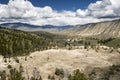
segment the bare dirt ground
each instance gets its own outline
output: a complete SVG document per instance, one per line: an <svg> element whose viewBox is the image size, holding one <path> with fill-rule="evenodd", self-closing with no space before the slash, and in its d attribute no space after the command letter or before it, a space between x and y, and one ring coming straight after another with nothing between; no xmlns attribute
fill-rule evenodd
<svg viewBox="0 0 120 80"><path fill-rule="evenodd" d="M92 50L87 51L86 49L78 49L72 50L56 49L51 49L49 50L41 51L37 51L33 53L31 53L28 57L27 55L27 59L25 62L25 56L21 57L18 57L20 62L18 63L16 63L14 59L13 60L12 58L10 63L9 62L5 63L2 56L0 58L0 69L2 70L7 69L7 65L10 64L13 66L13 67L18 68L20 64L21 65L25 68L24 69L25 73L24 71L25 76L27 76L26 73L30 76L31 76L34 68L37 68L41 75L43 79L44 80L48 80L48 75L50 74L54 74L56 68L63 68L66 74L66 76L74 70L76 69L80 69L82 72L86 73L90 71L94 68L102 68L106 67L111 66L114 64L120 64L120 54L116 52L108 53L107 51L103 51L95 52L97 51L90 49Z"/></svg>

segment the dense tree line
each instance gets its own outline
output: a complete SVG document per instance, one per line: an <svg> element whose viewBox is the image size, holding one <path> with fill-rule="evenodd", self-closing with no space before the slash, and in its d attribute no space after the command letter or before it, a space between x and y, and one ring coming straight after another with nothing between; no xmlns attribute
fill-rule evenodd
<svg viewBox="0 0 120 80"><path fill-rule="evenodd" d="M32 33L21 31L12 29L8 29L6 28L0 27L0 55L2 55L6 57L12 56L25 55L29 53L30 52L38 50L44 50L50 48L51 46L55 46L55 44L49 39L47 39L43 37L36 35Z"/></svg>

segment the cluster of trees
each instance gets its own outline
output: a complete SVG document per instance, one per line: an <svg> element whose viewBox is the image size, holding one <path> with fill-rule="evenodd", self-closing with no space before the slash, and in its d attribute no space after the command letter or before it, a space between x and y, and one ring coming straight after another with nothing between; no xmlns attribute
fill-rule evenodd
<svg viewBox="0 0 120 80"><path fill-rule="evenodd" d="M48 80L56 80L56 78L60 80L63 80L64 76L65 78L65 73L63 69L61 68L56 68L55 71L56 72L52 75L48 75Z"/></svg>
<svg viewBox="0 0 120 80"><path fill-rule="evenodd" d="M79 69L76 69L73 73L72 75L69 75L68 80L94 80L92 78L88 77L83 73L81 73Z"/></svg>
<svg viewBox="0 0 120 80"><path fill-rule="evenodd" d="M35 69L34 67L32 76L23 76L24 71L22 66L20 65L19 69L12 68L12 66L10 65L8 65L8 69L10 70L6 71L0 71L0 80L43 80L41 76L39 71L38 71L36 67ZM101 73L104 75L97 78L100 78L98 79L108 80L112 78L113 79L114 77L114 80L119 80L120 72L120 65L114 65L112 66L108 69L103 71L105 72ZM92 72L92 74L88 76L87 76L78 69L77 69L73 71L73 73L68 76L67 80L91 80L96 79L97 73L99 74L98 70L97 72ZM66 74L63 69L59 68L56 68L55 71L54 75L50 75L48 76L48 80L57 80L55 79L63 80L64 77L65 79L66 75ZM94 73L95 77L93 75Z"/></svg>
<svg viewBox="0 0 120 80"><path fill-rule="evenodd" d="M104 73L103 79L108 80L113 80L111 79L115 80L119 80L120 78L120 65L114 65L110 66L108 70Z"/></svg>
<svg viewBox="0 0 120 80"><path fill-rule="evenodd" d="M32 80L42 80L42 78L39 71L36 69L38 68L34 68L33 70L33 74L30 78L30 76L23 76L24 71L22 66L20 66L18 70L14 68L13 69L11 65L8 65L9 72L4 71L0 71L0 80L27 80L25 79ZM110 69L104 70L103 69L103 73L101 72L99 72L103 74L103 77L102 75L98 77L99 79L108 80L112 78L113 76L114 80L118 80L120 75L119 72L120 74L120 65L114 65L112 66L108 68ZM73 73L68 76L67 80L91 80L96 79L97 74L99 74L99 73L98 71L92 72L91 73L89 76L87 76L78 69L77 69L73 71ZM63 80L63 78L67 77L66 74L62 68L56 68L55 71L54 75L48 75L48 79L51 80L55 80L59 78L59 80ZM94 77L93 75L94 73Z"/></svg>
<svg viewBox="0 0 120 80"><path fill-rule="evenodd" d="M10 69L8 71L10 72L8 72L4 70L5 71L0 71L0 80L24 80L25 78L24 76L23 78L22 72L23 74L23 69L21 65L19 69L20 70L18 70L14 68L13 69L11 65L8 65L8 69Z"/></svg>
<svg viewBox="0 0 120 80"><path fill-rule="evenodd" d="M115 39L116 38L107 38L109 39L104 39L98 40L98 43L103 44L105 44Z"/></svg>
<svg viewBox="0 0 120 80"><path fill-rule="evenodd" d="M53 47L51 46L55 46L55 44L50 40L40 36L36 35L35 34L22 31L9 29L0 27L0 55L2 55L6 57L15 56L21 55L25 55L29 53L30 52L38 50L43 50Z"/></svg>
<svg viewBox="0 0 120 80"><path fill-rule="evenodd" d="M89 47L93 48L94 46L103 45L110 47L116 48L120 48L120 43L119 45L120 41L120 38L111 38L113 37L103 39L101 38L102 39L98 38L91 38L87 37L89 38L85 38L78 40L70 39L70 41L66 41L64 45L66 46L70 46L68 47L72 48L72 46L84 46L84 47L86 50L88 46Z"/></svg>
<svg viewBox="0 0 120 80"><path fill-rule="evenodd" d="M56 78L60 80L64 80L62 79L67 77L67 80L94 80L92 78L85 75L84 73L80 72L80 70L78 69L74 70L72 74L69 75L65 73L63 69L61 68L56 68L55 71L55 75L51 75L53 76L49 75L48 78L50 80L56 80Z"/></svg>
<svg viewBox="0 0 120 80"><path fill-rule="evenodd" d="M22 66L20 66L18 70L16 68L12 68L12 66L10 65L8 65L8 69L10 70L7 71L3 70L5 71L0 71L0 80L26 80L26 78L24 75L23 77L23 73L24 71ZM41 75L40 75L38 70L36 69L34 69L33 72L33 76L27 79L30 80L42 80L42 79Z"/></svg>
<svg viewBox="0 0 120 80"><path fill-rule="evenodd" d="M107 67L109 68L94 68L92 72L91 70L91 73L88 75L91 77L95 80L120 80L120 65L113 65L111 66ZM100 76L100 74L101 74L101 75Z"/></svg>

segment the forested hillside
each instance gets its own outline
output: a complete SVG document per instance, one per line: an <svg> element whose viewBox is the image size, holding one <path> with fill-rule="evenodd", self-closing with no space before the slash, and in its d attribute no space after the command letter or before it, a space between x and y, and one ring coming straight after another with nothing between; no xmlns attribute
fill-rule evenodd
<svg viewBox="0 0 120 80"><path fill-rule="evenodd" d="M52 43L50 39L47 39L43 37L39 36L35 34L22 31L11 29L0 27L0 54L6 57L15 56L21 55L25 55L33 51L40 50L44 50L50 48L52 47L50 46L55 46L53 42Z"/></svg>

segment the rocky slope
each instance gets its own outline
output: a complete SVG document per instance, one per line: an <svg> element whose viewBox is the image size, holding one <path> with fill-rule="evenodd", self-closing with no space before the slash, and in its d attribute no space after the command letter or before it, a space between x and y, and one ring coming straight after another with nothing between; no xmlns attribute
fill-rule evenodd
<svg viewBox="0 0 120 80"><path fill-rule="evenodd" d="M68 34L74 36L82 36L86 37L90 36L95 37L93 36L97 37L95 36L100 37L120 37L120 19L116 20L110 21L95 23L93 23L80 26L81 25L76 26L76 29L75 27L67 30L65 30L59 33L64 34Z"/></svg>

